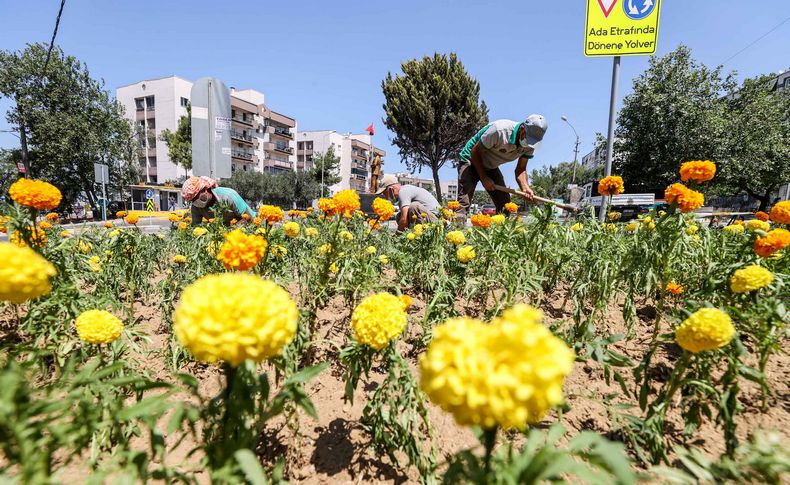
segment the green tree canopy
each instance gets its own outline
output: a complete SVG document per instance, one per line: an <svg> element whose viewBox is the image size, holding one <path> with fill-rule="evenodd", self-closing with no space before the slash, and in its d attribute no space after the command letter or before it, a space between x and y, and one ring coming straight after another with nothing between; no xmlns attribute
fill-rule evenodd
<svg viewBox="0 0 790 485"><path fill-rule="evenodd" d="M441 187L438 170L449 160L456 158L467 141L483 126L488 122L488 110L485 104L479 100L479 83L470 76L455 54L445 55L436 53L432 58L427 56L420 60L410 60L401 64L403 75L388 73L382 84L385 101L384 108L386 116L383 123L396 135L392 142L398 148L401 159L412 173L427 166L432 172L438 200L442 201Z"/></svg>
<svg viewBox="0 0 790 485"><path fill-rule="evenodd" d="M168 148L168 155L171 162L175 165L184 168L186 177L187 173L192 167L191 109L191 105L187 103L187 115L180 117L176 131L172 133L169 129L165 129L160 132L160 140L164 141Z"/></svg>
<svg viewBox="0 0 790 485"><path fill-rule="evenodd" d="M339 175L340 159L334 152L334 147L330 145L325 153L318 152L313 155L313 168L307 174L318 184L324 183L324 193L328 195L329 191L325 188L340 182L341 179Z"/></svg>
<svg viewBox="0 0 790 485"><path fill-rule="evenodd" d="M721 68L711 69L693 59L689 48L681 45L674 51L662 57L651 57L648 69L633 81L633 92L625 97L618 117L613 173L623 176L629 192L646 192L660 190L677 179L680 164L686 161L703 159L720 160L725 153L727 140L731 135L728 130L726 106L720 100L733 86L732 75L722 79Z"/></svg>
<svg viewBox="0 0 790 485"><path fill-rule="evenodd" d="M549 198L560 198L569 199L568 185L572 183L573 177L573 162L562 162L553 166L544 166L539 169L533 169L530 174L530 184L537 195ZM598 178L603 174L603 167L591 170L586 169L579 163L577 163L575 181L579 185L592 181Z"/></svg>
<svg viewBox="0 0 790 485"><path fill-rule="evenodd" d="M319 196L320 186L311 174L303 172L284 171L277 173L250 171L239 171L234 172L231 178L223 181L221 185L235 189L243 198L254 206L262 204L271 204L280 206L284 208L296 207L303 208L309 206L311 202Z"/></svg>

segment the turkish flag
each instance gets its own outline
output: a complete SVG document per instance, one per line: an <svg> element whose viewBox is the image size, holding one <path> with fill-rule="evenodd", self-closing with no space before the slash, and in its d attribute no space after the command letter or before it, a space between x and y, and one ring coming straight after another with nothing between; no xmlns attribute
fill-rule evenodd
<svg viewBox="0 0 790 485"><path fill-rule="evenodd" d="M371 136L375 135L374 134L374 126L372 122L366 130L369 134Z"/></svg>

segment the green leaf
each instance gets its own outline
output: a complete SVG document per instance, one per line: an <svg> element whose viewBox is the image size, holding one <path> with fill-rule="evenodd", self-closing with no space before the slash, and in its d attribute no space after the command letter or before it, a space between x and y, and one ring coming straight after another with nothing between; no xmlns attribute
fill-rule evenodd
<svg viewBox="0 0 790 485"><path fill-rule="evenodd" d="M241 449L234 452L234 457L242 471L246 479L253 485L268 485L269 481L256 455L250 449Z"/></svg>

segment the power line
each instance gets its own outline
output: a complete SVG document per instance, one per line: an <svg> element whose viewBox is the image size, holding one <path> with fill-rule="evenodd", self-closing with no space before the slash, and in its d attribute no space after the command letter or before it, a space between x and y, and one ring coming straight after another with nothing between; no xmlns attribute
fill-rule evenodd
<svg viewBox="0 0 790 485"><path fill-rule="evenodd" d="M46 72L47 67L50 60L52 51L55 43L55 39L58 31L59 25L64 7L65 3L65 0L61 0L59 11L57 15L55 25L51 39L48 49L46 58L45 63L43 67L41 77L43 78Z"/></svg>
<svg viewBox="0 0 790 485"><path fill-rule="evenodd" d="M776 30L789 21L790 21L790 15L774 27L746 46L731 56L721 63L722 65L727 63L729 61L745 51Z"/></svg>

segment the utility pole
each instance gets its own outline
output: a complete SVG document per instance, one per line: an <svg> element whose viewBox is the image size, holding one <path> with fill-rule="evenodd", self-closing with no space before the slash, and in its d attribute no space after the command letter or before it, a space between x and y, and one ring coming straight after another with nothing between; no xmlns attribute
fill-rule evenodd
<svg viewBox="0 0 790 485"><path fill-rule="evenodd" d="M577 165L578 155L580 143L580 138L577 132L566 116L562 115L561 119L569 125L573 131L576 137L575 144L574 154L574 158L572 172L572 179L571 183L575 185L575 180Z"/></svg>

